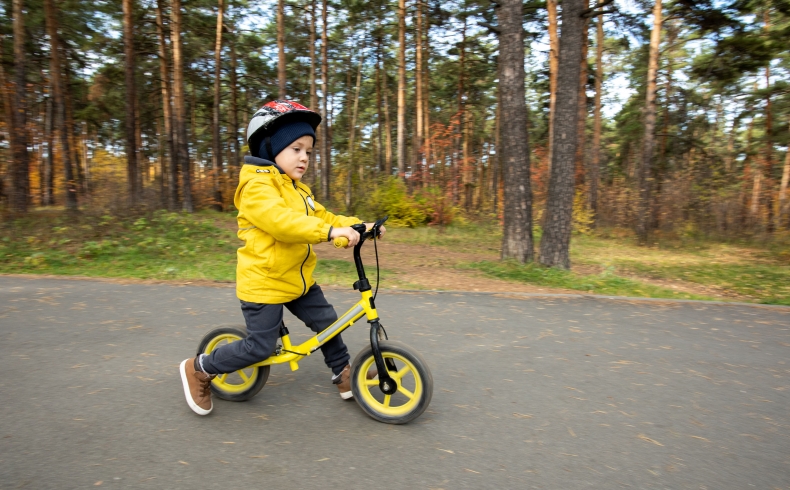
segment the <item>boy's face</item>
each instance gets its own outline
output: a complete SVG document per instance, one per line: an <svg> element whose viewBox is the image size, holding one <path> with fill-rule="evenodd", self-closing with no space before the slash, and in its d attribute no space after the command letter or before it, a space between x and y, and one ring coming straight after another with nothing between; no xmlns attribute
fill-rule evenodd
<svg viewBox="0 0 790 490"><path fill-rule="evenodd" d="M300 180L303 176L307 169L309 164L309 157L313 148L313 136L305 135L294 141L280 152L275 158L275 162L283 171L287 175L294 180Z"/></svg>

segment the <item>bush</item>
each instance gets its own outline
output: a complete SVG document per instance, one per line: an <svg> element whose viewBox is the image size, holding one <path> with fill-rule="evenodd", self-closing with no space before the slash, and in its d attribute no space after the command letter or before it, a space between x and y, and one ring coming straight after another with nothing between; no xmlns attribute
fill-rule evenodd
<svg viewBox="0 0 790 490"><path fill-rule="evenodd" d="M458 219L460 213L458 207L452 205L451 197L439 187L430 187L425 189L420 190L416 196L416 203L426 217L428 224L432 225L445 226L449 225Z"/></svg>
<svg viewBox="0 0 790 490"><path fill-rule="evenodd" d="M388 214L389 218L387 225L395 227L408 227L412 228L427 223L427 217L425 213L414 199L408 195L405 184L396 177L390 177L379 186L372 194L369 201L370 210L377 219Z"/></svg>

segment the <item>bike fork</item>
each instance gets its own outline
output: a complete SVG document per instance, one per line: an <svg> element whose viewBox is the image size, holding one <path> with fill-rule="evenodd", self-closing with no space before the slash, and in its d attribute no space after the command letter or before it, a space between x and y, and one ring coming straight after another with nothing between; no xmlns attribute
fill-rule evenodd
<svg viewBox="0 0 790 490"><path fill-rule="evenodd" d="M370 321L371 326L370 333L370 341L378 373L379 381L379 387L384 394L391 395L397 391L398 386L396 381L390 377L389 370L395 370L394 362L390 360L384 360L379 346L379 340L382 335L383 329L378 320Z"/></svg>

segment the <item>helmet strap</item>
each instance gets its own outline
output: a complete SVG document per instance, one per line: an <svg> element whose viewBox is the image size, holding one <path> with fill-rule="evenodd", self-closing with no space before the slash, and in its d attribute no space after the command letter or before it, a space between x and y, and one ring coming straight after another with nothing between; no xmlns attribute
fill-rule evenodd
<svg viewBox="0 0 790 490"><path fill-rule="evenodd" d="M275 155L273 154L273 150L271 144L270 136L267 135L265 138L265 143L266 149L268 156L270 156L271 160L274 161Z"/></svg>

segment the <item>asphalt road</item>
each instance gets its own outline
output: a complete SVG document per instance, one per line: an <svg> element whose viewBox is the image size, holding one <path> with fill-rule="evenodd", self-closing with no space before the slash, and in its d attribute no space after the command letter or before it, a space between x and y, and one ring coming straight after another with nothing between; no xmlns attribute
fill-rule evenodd
<svg viewBox="0 0 790 490"><path fill-rule="evenodd" d="M478 294L380 293L377 305L390 335L422 352L436 381L433 401L426 414L407 426L389 426L368 418L355 403L341 400L319 355L304 360L296 373L278 365L260 395L245 403L215 401L214 414L199 418L185 405L177 365L193 354L202 335L214 326L243 321L233 289L7 277L0 278L0 488L62 489L95 487L168 489L249 488L530 488L563 489L591 488L790 489L790 310L695 303L648 303L585 298L525 298ZM353 356L367 342L367 324L359 323L343 334ZM339 311L356 301L353 293L331 291L326 294ZM310 332L289 316L285 321L298 341Z"/></svg>

